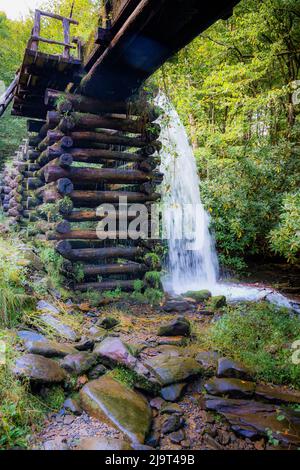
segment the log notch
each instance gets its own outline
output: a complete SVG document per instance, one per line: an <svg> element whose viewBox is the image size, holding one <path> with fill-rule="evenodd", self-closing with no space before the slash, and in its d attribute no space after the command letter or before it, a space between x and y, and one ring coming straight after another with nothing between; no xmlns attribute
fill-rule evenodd
<svg viewBox="0 0 300 470"><path fill-rule="evenodd" d="M160 162L158 152L162 146L158 140L160 129L154 121L158 115L158 110L138 103L133 106L127 103L105 103L81 96L63 93L53 90L46 90L45 102L49 109L45 121L28 121L29 140L27 148L16 164L20 181L16 181L17 174L11 183L14 198L11 214L17 213L17 208L22 207L22 223L35 223L35 228L51 243L55 243L56 250L68 263L67 276L73 279L75 289L81 291L92 289L103 290L118 288L132 291L136 280L142 280L149 268L143 260L148 249L145 244L141 245L140 240L149 237L151 226L151 213L149 204L158 200L160 196L156 189L162 180L162 175L156 169ZM131 209L127 214L119 203L121 197L126 197L128 204L147 204L145 226L140 227L137 239L128 239L127 229L140 212ZM112 204L113 214L96 209L103 203ZM49 217L45 204L54 204L54 210ZM17 183L20 192L15 194Z"/></svg>

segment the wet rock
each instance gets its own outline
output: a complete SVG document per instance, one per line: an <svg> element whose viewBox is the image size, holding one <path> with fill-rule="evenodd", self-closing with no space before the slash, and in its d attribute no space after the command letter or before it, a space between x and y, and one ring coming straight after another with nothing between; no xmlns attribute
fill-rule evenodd
<svg viewBox="0 0 300 470"><path fill-rule="evenodd" d="M69 354L76 353L76 349L68 344L59 343L54 341L28 341L25 343L25 347L29 353L41 355L45 357L64 357Z"/></svg>
<svg viewBox="0 0 300 470"><path fill-rule="evenodd" d="M48 302L43 300L40 300L37 304L36 308L39 310L49 312L56 314L59 314L59 310L54 306Z"/></svg>
<svg viewBox="0 0 300 470"><path fill-rule="evenodd" d="M179 317L174 320L160 327L158 332L158 336L189 336L191 328L190 323L186 318L182 317Z"/></svg>
<svg viewBox="0 0 300 470"><path fill-rule="evenodd" d="M226 298L225 296L221 295L219 296L215 296L211 297L210 302L209 301L210 307L214 310L216 310L224 307L227 305Z"/></svg>
<svg viewBox="0 0 300 470"><path fill-rule="evenodd" d="M34 382L41 383L57 383L61 382L66 379L66 373L54 360L46 358L42 356L33 354L25 354L17 359L13 370L16 375L21 377L26 378Z"/></svg>
<svg viewBox="0 0 300 470"><path fill-rule="evenodd" d="M184 420L179 416L175 414L166 417L163 422L161 430L162 434L168 434L175 431L179 430L184 424Z"/></svg>
<svg viewBox="0 0 300 470"><path fill-rule="evenodd" d="M168 355L177 357L178 356L182 356L183 354L183 352L182 347L180 347L168 344L164 344L156 347L156 352L160 354L165 353L163 354L168 354Z"/></svg>
<svg viewBox="0 0 300 470"><path fill-rule="evenodd" d="M78 335L77 334L72 328L67 325L66 325L59 320L53 316L49 314L42 314L39 319L43 321L43 323L44 323L53 329L57 334L63 338L68 340L74 342L78 339Z"/></svg>
<svg viewBox="0 0 300 470"><path fill-rule="evenodd" d="M154 431L147 437L146 442L146 444L154 448L158 447L160 442L160 434L158 431Z"/></svg>
<svg viewBox="0 0 300 470"><path fill-rule="evenodd" d="M17 332L18 337L24 341L48 341L46 337L43 335L35 331L31 330L21 330Z"/></svg>
<svg viewBox="0 0 300 470"><path fill-rule="evenodd" d="M63 369L70 373L74 373L78 375L82 374L90 369L97 363L97 359L95 354L88 352L85 351L81 352L77 352L74 354L69 354L62 360L60 364Z"/></svg>
<svg viewBox="0 0 300 470"><path fill-rule="evenodd" d="M172 402L176 402L181 396L186 385L186 383L176 383L178 384L173 384L168 386L161 389L161 395L164 400Z"/></svg>
<svg viewBox="0 0 300 470"><path fill-rule="evenodd" d="M44 265L39 256L38 256L31 250L26 247L26 248L23 252L23 256L26 261L27 261L27 265L32 266L35 270L40 271L44 271Z"/></svg>
<svg viewBox="0 0 300 470"><path fill-rule="evenodd" d="M85 339L81 339L81 341L73 345L79 351L88 351L93 349L95 342L92 338L83 338Z"/></svg>
<svg viewBox="0 0 300 470"><path fill-rule="evenodd" d="M88 377L91 381L92 380L96 379L103 375L107 372L107 368L102 364L99 364L94 367L88 372Z"/></svg>
<svg viewBox="0 0 300 470"><path fill-rule="evenodd" d="M63 421L64 425L69 425L73 423L75 418L73 418L75 417L71 415L67 415L65 416Z"/></svg>
<svg viewBox="0 0 300 470"><path fill-rule="evenodd" d="M154 397L156 398L151 399L150 404L151 407L157 410L160 410L165 403L165 402L162 398L158 397Z"/></svg>
<svg viewBox="0 0 300 470"><path fill-rule="evenodd" d="M200 290L198 291L189 291L184 294L184 297L188 297L200 303L205 301L209 299L212 295L210 291L208 290Z"/></svg>
<svg viewBox="0 0 300 470"><path fill-rule="evenodd" d="M225 395L232 398L249 398L253 396L256 384L254 382L246 381L238 379L230 378L218 378L214 377L205 383L204 387L207 392L212 395L216 395L220 396Z"/></svg>
<svg viewBox="0 0 300 470"><path fill-rule="evenodd" d="M191 377L198 375L201 371L201 367L193 358L189 357L173 357L167 354L161 354L145 361L145 364L157 378L162 385L170 385L170 384L182 382Z"/></svg>
<svg viewBox="0 0 300 470"><path fill-rule="evenodd" d="M221 358L218 360L217 377L234 378L238 378L244 380L250 380L251 382L251 375L249 371L240 363L226 358Z"/></svg>
<svg viewBox="0 0 300 470"><path fill-rule="evenodd" d="M176 414L180 416L184 415L183 414L183 411L181 407L176 403L168 403L164 405L163 405L160 411L161 414Z"/></svg>
<svg viewBox="0 0 300 470"><path fill-rule="evenodd" d="M190 303L185 300L168 300L163 306L163 310L167 312L184 312L190 309L191 307Z"/></svg>
<svg viewBox="0 0 300 470"><path fill-rule="evenodd" d="M172 443L178 444L186 438L184 430L180 429L179 431L173 432L168 436Z"/></svg>
<svg viewBox="0 0 300 470"><path fill-rule="evenodd" d="M68 446L65 440L61 438L55 438L57 439L48 440L43 443L43 450L48 451L61 451L68 450Z"/></svg>
<svg viewBox="0 0 300 470"><path fill-rule="evenodd" d="M98 325L103 328L107 330L109 330L113 328L119 324L120 323L119 320L111 316L108 316L98 321L97 324Z"/></svg>
<svg viewBox="0 0 300 470"><path fill-rule="evenodd" d="M207 396L205 404L208 410L215 411L223 415L228 421L233 431L244 438L257 439L263 437L267 437L270 429L273 436L278 440L281 445L298 447L300 443L300 412L276 407L276 405L262 403L252 400L239 400ZM280 421L278 418L280 415Z"/></svg>
<svg viewBox="0 0 300 470"><path fill-rule="evenodd" d="M300 392L295 390L289 390L281 386L267 385L258 384L255 391L255 397L260 400L264 400L273 403L284 403L288 404L288 403L292 404L293 403L300 404Z"/></svg>
<svg viewBox="0 0 300 470"><path fill-rule="evenodd" d="M229 444L230 442L230 433L226 431L221 429L220 431L220 429L217 431L218 439L221 445L225 446Z"/></svg>
<svg viewBox="0 0 300 470"><path fill-rule="evenodd" d="M195 357L195 359L202 367L206 374L212 374L216 372L217 370L219 355L217 352L213 351L200 351Z"/></svg>
<svg viewBox="0 0 300 470"><path fill-rule="evenodd" d="M63 408L68 411L69 411L75 415L79 416L80 415L82 414L82 409L79 404L77 400L70 398L68 398L63 404Z"/></svg>
<svg viewBox="0 0 300 470"><path fill-rule="evenodd" d="M75 450L92 450L113 451L128 450L132 450L131 445L125 441L121 439L115 439L103 437L90 437L81 439Z"/></svg>
<svg viewBox="0 0 300 470"><path fill-rule="evenodd" d="M111 367L119 365L123 365L131 369L135 367L137 363L137 359L131 354L126 346L119 338L111 337L107 337L99 344L94 348L94 352L104 365Z"/></svg>
<svg viewBox="0 0 300 470"><path fill-rule="evenodd" d="M147 400L140 394L130 389L119 382L108 376L104 376L88 383L81 389L80 395L83 408L90 414L98 419L109 423L117 428L124 433L134 442L138 442L143 443L145 438L149 431L151 423L151 411Z"/></svg>

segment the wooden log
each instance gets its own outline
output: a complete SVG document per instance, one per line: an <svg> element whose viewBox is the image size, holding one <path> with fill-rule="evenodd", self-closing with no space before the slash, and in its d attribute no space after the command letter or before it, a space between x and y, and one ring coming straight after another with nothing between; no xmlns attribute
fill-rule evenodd
<svg viewBox="0 0 300 470"><path fill-rule="evenodd" d="M47 121L40 120L36 120L28 119L27 122L27 130L28 132L39 133L41 129L46 122Z"/></svg>
<svg viewBox="0 0 300 470"><path fill-rule="evenodd" d="M98 215L96 211L97 210L76 210L78 211L73 211L69 214L66 215L66 219L70 222L80 222L93 221L97 221L104 220L102 219L109 217L105 214L106 215ZM119 213L119 211L115 211L115 217L117 221L122 220L126 220L130 221L136 218L136 213L132 214L128 210L128 214ZM112 216L112 219L114 219L114 216Z"/></svg>
<svg viewBox="0 0 300 470"><path fill-rule="evenodd" d="M159 109L148 105L147 108L143 103L142 107L139 107L139 103L134 104L123 101L114 101L107 102L98 100L84 96L67 93L63 93L59 91L50 89L48 88L45 93L45 105L55 105L58 99L63 98L71 103L73 110L85 113L93 113L97 114L108 113L112 113L131 114L138 115L147 113L146 118L150 121L155 121L161 113Z"/></svg>
<svg viewBox="0 0 300 470"><path fill-rule="evenodd" d="M68 150L68 154L73 158L73 161L85 163L104 163L107 161L136 162L144 162L144 157L140 155L133 153L116 151L104 149L92 148L72 148ZM45 164L54 159L64 154L66 149L63 149L58 146L53 145L53 146L44 151L39 160L40 163Z"/></svg>
<svg viewBox="0 0 300 470"><path fill-rule="evenodd" d="M44 181L40 178L35 177L31 177L24 180L25 188L26 186L27 190L31 190L39 188L43 186L44 185Z"/></svg>
<svg viewBox="0 0 300 470"><path fill-rule="evenodd" d="M82 269L85 276L105 275L124 274L133 274L144 273L149 269L146 265L132 262L131 263L117 264L104 264L96 265L98 264L84 265L83 264Z"/></svg>
<svg viewBox="0 0 300 470"><path fill-rule="evenodd" d="M63 133L68 133L76 129L109 129L138 134L144 134L153 138L150 140L154 140L160 135L160 127L157 123L152 123L151 126L147 125L144 119L137 119L135 120L127 118L117 118L100 116L93 114L72 113L70 116L61 117L59 112L55 117L53 112L47 114L47 123L51 126L57 126Z"/></svg>
<svg viewBox="0 0 300 470"><path fill-rule="evenodd" d="M48 131L47 136L40 142L38 146L39 150L44 151L48 147L58 142L59 142L59 146L63 148L69 148L73 147L74 144L72 138L69 136L65 136L61 131L57 131L53 130L55 131Z"/></svg>
<svg viewBox="0 0 300 470"><path fill-rule="evenodd" d="M56 191L62 196L70 195L74 189L74 186L71 180L67 178L61 178L56 181L46 185L41 188L38 189L37 192L38 195L44 195L45 192L50 191Z"/></svg>
<svg viewBox="0 0 300 470"><path fill-rule="evenodd" d="M69 222L65 220L60 222L55 226L55 231L59 234L65 234L70 232L71 230L71 226Z"/></svg>
<svg viewBox="0 0 300 470"><path fill-rule="evenodd" d="M75 146L79 146L84 142L94 143L97 142L104 144L113 145L120 145L130 147L145 147L148 143L147 139L141 137L139 138L129 137L121 135L108 134L103 132L79 131L74 131L76 132L71 132L69 137L71 138ZM48 131L47 136L38 146L40 150L44 150L46 147L51 145L61 140L65 136L62 132L58 130L54 130L52 131ZM156 142L151 142L151 146L157 147Z"/></svg>
<svg viewBox="0 0 300 470"><path fill-rule="evenodd" d="M77 229L75 230L71 230L66 233L61 233L49 232L47 235L47 239L50 240L101 240L109 239L114 240L120 239L124 240L128 239L128 232L114 231L115 232L110 231L104 232L106 231L84 230ZM143 237L146 238L146 235Z"/></svg>
<svg viewBox="0 0 300 470"><path fill-rule="evenodd" d="M143 255L143 250L139 247L118 247L96 248L91 248L73 249L69 241L64 240L58 242L55 247L57 252L67 259L75 261L94 261L107 258L117 258L134 259Z"/></svg>
<svg viewBox="0 0 300 470"><path fill-rule="evenodd" d="M113 290L119 288L122 290L131 291L129 290L134 290L135 282L134 280L116 280L114 281L109 281L97 282L85 283L75 284L74 286L74 290L82 292L90 290L100 290L98 291Z"/></svg>
<svg viewBox="0 0 300 470"><path fill-rule="evenodd" d="M137 184L151 180L151 176L138 170L121 170L113 168L112 169L102 168L101 169L81 167L72 167L68 169L52 165L46 167L44 170L44 176L47 183L53 182L61 178L69 178L72 182L89 183L96 183L103 182L118 183Z"/></svg>
<svg viewBox="0 0 300 470"><path fill-rule="evenodd" d="M70 154L64 153L58 158L51 160L39 170L39 175L44 178L44 175L47 170L51 167L55 167L60 168L60 167L65 170L70 168L72 166L73 160L72 156Z"/></svg>
<svg viewBox="0 0 300 470"><path fill-rule="evenodd" d="M121 191L83 191L75 190L69 195L73 202L75 207L95 207L102 203L114 203L118 204L121 197L127 197L127 203L144 203L148 201L155 201L159 199L160 195L155 193L149 196L142 193L137 192Z"/></svg>

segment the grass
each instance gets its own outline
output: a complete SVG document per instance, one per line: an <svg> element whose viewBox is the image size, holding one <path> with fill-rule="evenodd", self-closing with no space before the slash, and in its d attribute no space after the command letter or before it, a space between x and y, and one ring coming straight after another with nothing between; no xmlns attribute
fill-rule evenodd
<svg viewBox="0 0 300 470"><path fill-rule="evenodd" d="M17 323L21 316L24 309L32 304L32 299L27 295L25 290L26 276L27 272L22 253L22 248L19 246L17 241L15 242L11 241L9 242L1 238L0 241L0 325L13 327Z"/></svg>
<svg viewBox="0 0 300 470"><path fill-rule="evenodd" d="M263 381L291 385L296 388L300 388L300 366L292 363L292 353L291 344L295 341L300 339L300 318L296 315L292 315L285 309L280 309L266 302L240 304L236 306L227 307L224 315L207 329L198 333L198 340L203 348L213 349L224 355L240 361L253 372L255 379Z"/></svg>
<svg viewBox="0 0 300 470"><path fill-rule="evenodd" d="M59 387L52 387L43 399L32 394L28 382L17 380L12 371L13 364L18 354L16 351L16 340L13 334L7 330L0 330L0 340L6 344L5 363L0 366L0 449L10 449L16 447L23 448L27 448L30 434L42 424L44 416L48 412L59 411L64 398L63 390Z"/></svg>

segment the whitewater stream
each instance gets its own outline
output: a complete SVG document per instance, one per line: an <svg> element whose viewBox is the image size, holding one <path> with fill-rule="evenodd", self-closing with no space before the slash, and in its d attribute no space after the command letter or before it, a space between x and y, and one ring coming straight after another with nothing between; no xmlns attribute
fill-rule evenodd
<svg viewBox="0 0 300 470"><path fill-rule="evenodd" d="M193 152L185 129L175 109L165 95L160 92L156 98L155 103L166 112L157 121L161 126L162 130L160 139L162 143L160 170L164 173L164 180L162 186L162 203L163 237L168 239L168 249L167 274L163 279L164 290L172 294L182 294L188 291L206 289L210 290L213 295L225 295L229 302L267 300L278 305L300 311L300 306L290 301L280 293L270 288L245 286L241 284L232 284L219 281L219 272L218 259L213 238L209 230L210 218L201 201L199 186L200 182Z"/></svg>

